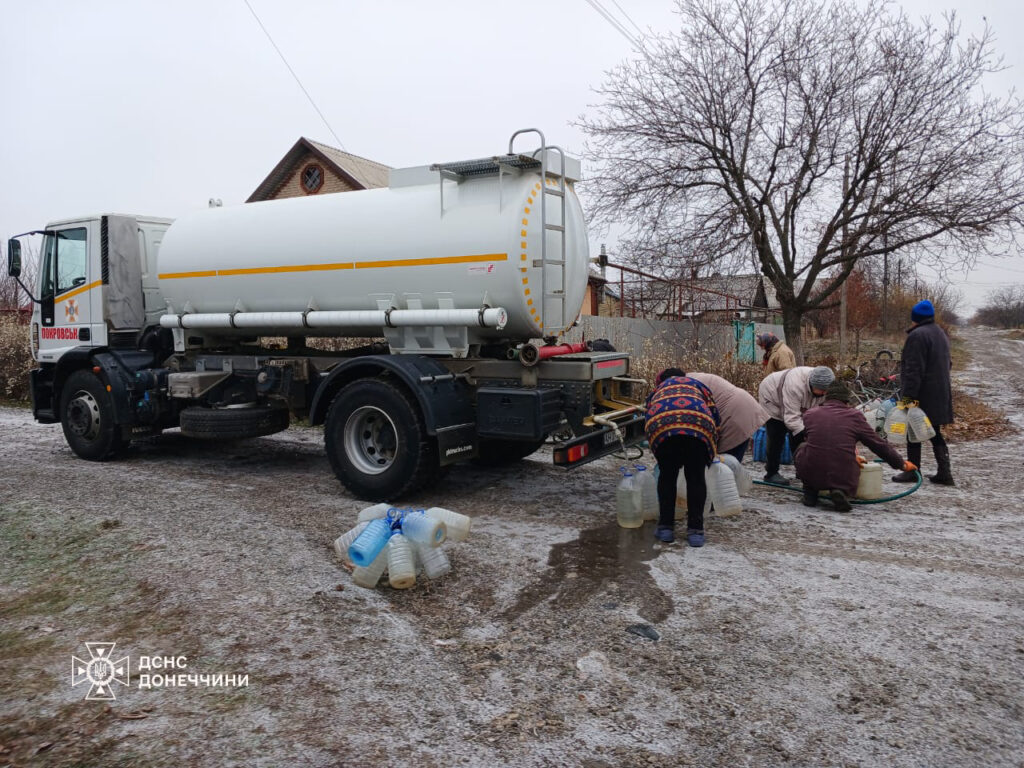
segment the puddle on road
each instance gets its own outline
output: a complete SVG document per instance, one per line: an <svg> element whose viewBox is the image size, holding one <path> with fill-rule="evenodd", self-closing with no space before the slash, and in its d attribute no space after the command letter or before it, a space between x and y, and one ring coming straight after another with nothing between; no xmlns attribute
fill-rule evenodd
<svg viewBox="0 0 1024 768"><path fill-rule="evenodd" d="M623 529L613 520L603 526L581 531L579 538L553 546L548 561L548 569L522 589L516 602L505 614L506 619L513 620L548 599L560 608L576 608L597 596L605 596L603 602L608 608L617 605L635 605L639 615L650 622L659 622L667 618L673 607L672 599L658 587L647 563L666 549L654 539L652 523L637 529Z"/></svg>

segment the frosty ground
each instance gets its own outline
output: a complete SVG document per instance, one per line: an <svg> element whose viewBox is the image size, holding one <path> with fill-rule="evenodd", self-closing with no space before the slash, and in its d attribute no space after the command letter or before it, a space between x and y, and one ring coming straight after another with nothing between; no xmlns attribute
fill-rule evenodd
<svg viewBox="0 0 1024 768"><path fill-rule="evenodd" d="M1022 436L952 445L956 489L925 485L911 497L846 513L803 508L796 493L756 486L739 517L709 521L706 548L655 544L650 524L636 532L617 528L613 520L618 461L605 459L567 474L553 467L545 450L503 471L461 465L415 503L452 508L475 518L466 543L445 546L454 567L448 578L405 591L356 588L330 546L367 503L348 496L329 470L318 429L294 429L265 439L209 446L170 433L114 463L94 464L74 458L56 426L37 426L26 409L0 408L0 684L0 765L356 765L675 766L1014 766L1024 756L1024 449ZM973 361L961 380L1024 427L1024 345L991 330L964 330ZM115 686L116 702L84 701L87 685L71 686L71 655L87 658L86 641L117 642L116 655L131 655L131 686ZM138 687L141 656L187 656L186 674L248 674L248 687ZM935 471L927 446L924 471Z"/></svg>

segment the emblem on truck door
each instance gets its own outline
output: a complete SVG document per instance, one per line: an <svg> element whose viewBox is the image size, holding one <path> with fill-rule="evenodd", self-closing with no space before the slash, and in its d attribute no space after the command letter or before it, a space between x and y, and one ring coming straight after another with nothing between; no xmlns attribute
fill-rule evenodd
<svg viewBox="0 0 1024 768"><path fill-rule="evenodd" d="M73 323L77 322L79 313L79 306L75 298L71 298L66 301L64 308L67 322L69 323Z"/></svg>

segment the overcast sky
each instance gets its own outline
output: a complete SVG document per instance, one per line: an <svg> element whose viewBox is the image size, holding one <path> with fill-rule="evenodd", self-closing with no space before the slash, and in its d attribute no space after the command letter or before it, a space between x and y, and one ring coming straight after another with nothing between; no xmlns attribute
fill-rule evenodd
<svg viewBox="0 0 1024 768"><path fill-rule="evenodd" d="M54 219L108 211L175 217L220 197L226 206L242 203L301 135L336 146L335 132L345 150L396 167L492 155L505 151L510 133L521 127L542 127L550 141L578 154L584 138L570 123L586 110L604 73L630 55L630 43L585 0L369 0L362 2L315 0L248 0L327 121L327 128L242 0L0 0L0 93L3 111L0 150L0 238L37 228ZM902 4L913 17L957 7L966 31L978 31L985 16L997 33L997 45L1012 69L991 82L996 92L1024 91L1024 10L1012 0L916 0ZM672 0L601 0L630 30L666 31L676 26ZM977 306L994 286L1024 281L1024 257L1007 260L988 259L962 282L970 305Z"/></svg>

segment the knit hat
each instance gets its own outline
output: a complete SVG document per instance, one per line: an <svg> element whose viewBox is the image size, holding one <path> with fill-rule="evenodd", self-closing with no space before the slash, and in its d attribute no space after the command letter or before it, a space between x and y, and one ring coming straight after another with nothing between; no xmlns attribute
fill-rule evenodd
<svg viewBox="0 0 1024 768"><path fill-rule="evenodd" d="M763 333L758 335L756 340L758 345L766 349L771 347L779 341L778 337L772 333Z"/></svg>
<svg viewBox="0 0 1024 768"><path fill-rule="evenodd" d="M685 377L686 373L681 369L677 367L670 367L661 371L658 375L656 381L656 385L659 385L669 378L674 377Z"/></svg>
<svg viewBox="0 0 1024 768"><path fill-rule="evenodd" d="M818 366L813 369L810 374L808 379L808 383L811 389L826 390L832 384L835 379L835 374L829 367L823 366Z"/></svg>
<svg viewBox="0 0 1024 768"><path fill-rule="evenodd" d="M852 392L846 383L840 380L836 380L826 389L825 400L837 400L848 405L852 398Z"/></svg>
<svg viewBox="0 0 1024 768"><path fill-rule="evenodd" d="M913 322L917 323L929 318L934 318L935 312L932 303L928 300L923 300L914 305L911 312L911 317Z"/></svg>

